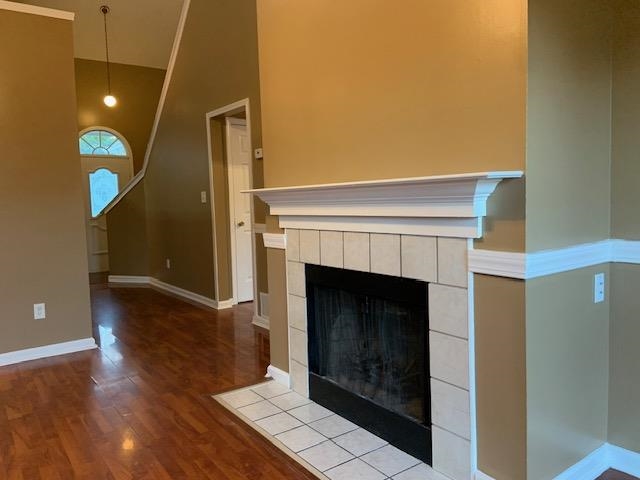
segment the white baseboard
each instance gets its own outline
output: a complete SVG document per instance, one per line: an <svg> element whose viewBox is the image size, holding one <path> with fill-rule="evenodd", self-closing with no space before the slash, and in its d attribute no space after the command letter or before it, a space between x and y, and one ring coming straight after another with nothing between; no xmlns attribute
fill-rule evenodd
<svg viewBox="0 0 640 480"><path fill-rule="evenodd" d="M0 354L0 366L10 365L27 361L67 354L98 348L93 337L65 342L42 346Z"/></svg>
<svg viewBox="0 0 640 480"><path fill-rule="evenodd" d="M252 324L259 327L269 330L270 326L269 319L265 317L258 315L254 315L253 318Z"/></svg>
<svg viewBox="0 0 640 480"><path fill-rule="evenodd" d="M219 310L227 309L231 308L236 304L233 299L226 299L228 300L216 301L214 300L217 306L212 308Z"/></svg>
<svg viewBox="0 0 640 480"><path fill-rule="evenodd" d="M474 473L473 479L476 480L495 480L494 478L478 470Z"/></svg>
<svg viewBox="0 0 640 480"><path fill-rule="evenodd" d="M108 283L132 284L150 284L150 277L146 276L139 276L117 275L108 275Z"/></svg>
<svg viewBox="0 0 640 480"><path fill-rule="evenodd" d="M278 383L283 385L288 388L291 388L290 377L289 373L277 368L270 364L267 368L267 373L264 377L269 377Z"/></svg>
<svg viewBox="0 0 640 480"><path fill-rule="evenodd" d="M595 479L608 469L612 468L634 476L640 476L640 453L634 452L611 444L605 443L582 460L557 476L554 480L572 480Z"/></svg>

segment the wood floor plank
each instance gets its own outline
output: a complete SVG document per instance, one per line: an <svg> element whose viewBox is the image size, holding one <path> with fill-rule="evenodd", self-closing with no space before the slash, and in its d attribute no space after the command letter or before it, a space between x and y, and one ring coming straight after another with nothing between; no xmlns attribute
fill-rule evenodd
<svg viewBox="0 0 640 480"><path fill-rule="evenodd" d="M219 312L199 307L145 288L109 288L103 284L91 286L94 335L101 349L0 367L0 478L27 480L111 479L136 480L212 479L221 480L266 479L273 480L310 479L314 477L212 399L211 395L261 381L269 361L268 332L253 326L251 304Z"/></svg>

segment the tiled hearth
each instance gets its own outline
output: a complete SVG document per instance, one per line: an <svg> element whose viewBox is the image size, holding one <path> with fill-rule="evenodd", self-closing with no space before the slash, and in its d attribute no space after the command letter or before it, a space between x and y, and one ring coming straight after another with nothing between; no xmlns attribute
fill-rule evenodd
<svg viewBox="0 0 640 480"><path fill-rule="evenodd" d="M445 476L438 473L425 464L390 445L381 439L319 405L273 381L264 383L213 397L223 405L320 478L335 480L448 480Z"/></svg>
<svg viewBox="0 0 640 480"><path fill-rule="evenodd" d="M429 344L430 350L433 464L434 469L455 480L469 480L471 473L470 430L468 290L467 239L372 233L286 229L286 248L288 283L290 367L292 389L304 397L308 397L308 369L305 264L313 264L422 280L429 283Z"/></svg>

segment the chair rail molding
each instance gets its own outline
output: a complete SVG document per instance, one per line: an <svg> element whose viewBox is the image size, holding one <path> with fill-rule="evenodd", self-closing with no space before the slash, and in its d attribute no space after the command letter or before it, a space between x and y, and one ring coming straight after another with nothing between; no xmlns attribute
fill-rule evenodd
<svg viewBox="0 0 640 480"><path fill-rule="evenodd" d="M482 236L482 220L486 213L486 202L501 180L523 177L523 171L504 171L366 181L249 190L245 192L256 195L270 206L270 214L279 216L280 228L311 229L387 233L396 233L467 238L478 238Z"/></svg>

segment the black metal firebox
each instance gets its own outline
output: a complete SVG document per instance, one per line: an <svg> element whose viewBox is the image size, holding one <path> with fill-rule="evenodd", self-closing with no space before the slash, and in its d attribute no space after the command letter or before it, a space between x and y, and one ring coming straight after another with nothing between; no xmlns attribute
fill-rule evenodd
<svg viewBox="0 0 640 480"><path fill-rule="evenodd" d="M427 283L419 281L390 276L306 264L307 306L309 349L309 386L311 399L386 440L393 445L431 465L432 461L429 373Z"/></svg>

